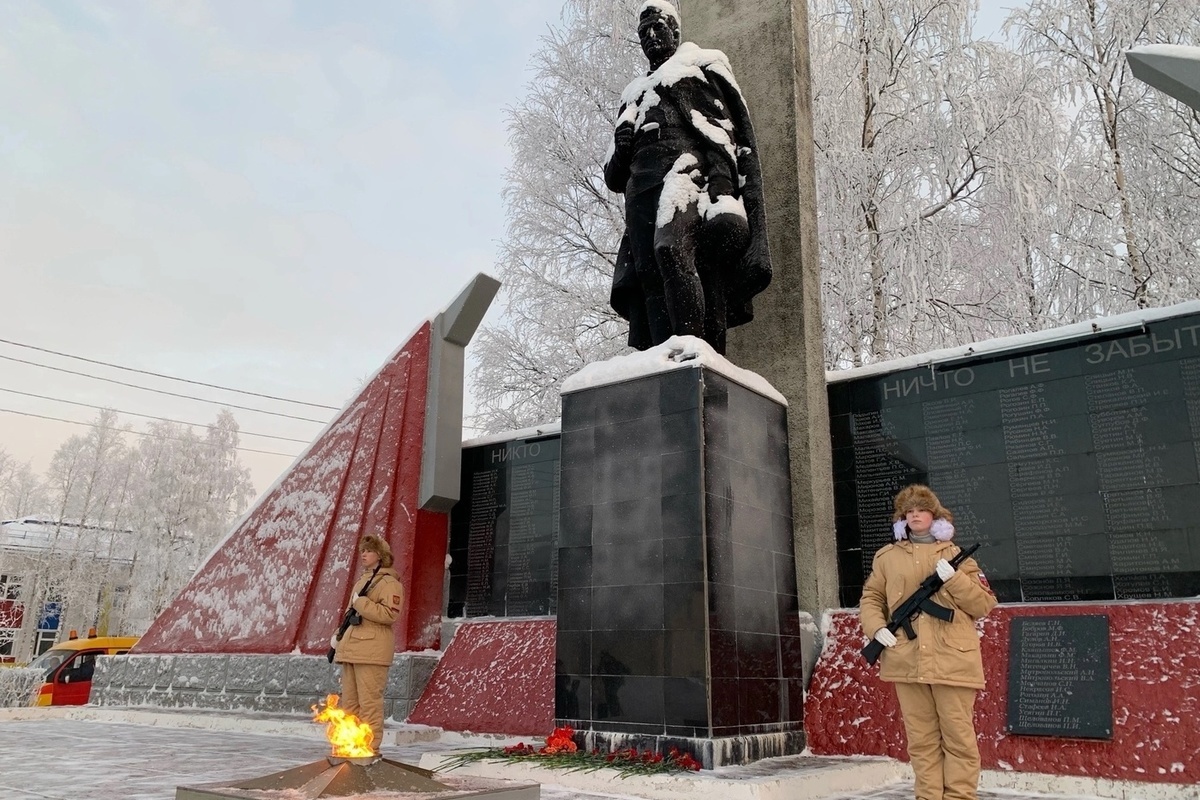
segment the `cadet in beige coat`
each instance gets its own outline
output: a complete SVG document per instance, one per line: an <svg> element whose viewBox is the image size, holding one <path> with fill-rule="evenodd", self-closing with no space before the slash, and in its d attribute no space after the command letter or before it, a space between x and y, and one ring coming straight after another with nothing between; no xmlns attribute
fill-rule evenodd
<svg viewBox="0 0 1200 800"><path fill-rule="evenodd" d="M976 800L980 766L973 716L976 693L985 685L976 620L988 614L997 602L974 559L966 559L957 570L948 563L960 550L953 542L952 516L927 486L913 484L903 489L895 498L894 531L895 542L877 551L860 603L860 618L864 634L886 646L880 660L880 679L894 684L905 726L910 759L915 775L915 800ZM943 587L931 600L955 612L952 621L946 622L921 613L912 621L916 638L911 641L902 630L893 635L886 627L892 612L934 571L945 581Z"/></svg>
<svg viewBox="0 0 1200 800"><path fill-rule="evenodd" d="M389 546L385 540L372 534L361 539L359 550L364 573L356 582L351 593L351 606L361 617L361 622L351 626L336 644L335 662L342 665L342 692L339 706L372 727L372 751L378 754L382 736L384 717L384 693L388 672L394 656L395 640L392 626L399 616L404 601L404 590L392 565L393 559ZM363 596L362 590L369 580L371 585Z"/></svg>

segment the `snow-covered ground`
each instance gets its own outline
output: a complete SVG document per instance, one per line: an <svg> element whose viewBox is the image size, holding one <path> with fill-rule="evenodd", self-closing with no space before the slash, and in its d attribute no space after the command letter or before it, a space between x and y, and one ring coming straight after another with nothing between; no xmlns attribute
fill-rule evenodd
<svg viewBox="0 0 1200 800"><path fill-rule="evenodd" d="M285 720L271 733L260 717L246 717L240 731L236 714L224 716L226 730L214 730L207 720L194 720L203 727L181 727L194 722L178 712L155 714L147 710L123 714L120 710L0 709L0 798L7 800L172 800L177 787L218 783L259 776L319 760L328 752L317 727L308 732L296 717ZM795 770L794 765L760 762L754 766L698 775L688 797L698 800L726 795L713 777L734 778L744 771L747 780L767 777L764 772L776 772L778 779ZM416 765L426 753L465 747L463 737L449 735L445 740L413 742L383 747L383 756ZM574 789L546 782L542 786L542 800L642 800L644 794ZM827 800L907 800L912 797L911 786L903 781L856 793L835 794ZM1029 798L1079 799L1060 796L981 791L980 800L1023 800ZM470 746L491 746L495 743L482 739ZM412 739L399 729L400 739Z"/></svg>
<svg viewBox="0 0 1200 800"><path fill-rule="evenodd" d="M327 746L315 737L226 731L76 719L47 715L40 719L26 713L19 721L0 716L0 797L4 800L172 800L178 786L197 786L260 776L319 760L329 752ZM440 742L425 742L383 749L383 756L415 765L424 752L450 747ZM583 793L545 785L542 800L561 800L614 798L620 795Z"/></svg>

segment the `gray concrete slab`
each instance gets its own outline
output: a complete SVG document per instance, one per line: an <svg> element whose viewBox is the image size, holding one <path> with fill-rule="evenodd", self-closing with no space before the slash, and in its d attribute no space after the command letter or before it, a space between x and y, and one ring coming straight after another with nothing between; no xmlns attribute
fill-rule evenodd
<svg viewBox="0 0 1200 800"><path fill-rule="evenodd" d="M1132 48L1125 53L1135 77L1185 103L1194 109L1200 110L1200 47L1168 44L1153 44Z"/></svg>

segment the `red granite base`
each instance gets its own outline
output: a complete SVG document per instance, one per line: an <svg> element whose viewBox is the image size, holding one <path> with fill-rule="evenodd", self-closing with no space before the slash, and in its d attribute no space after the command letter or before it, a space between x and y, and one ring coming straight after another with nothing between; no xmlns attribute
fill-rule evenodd
<svg viewBox="0 0 1200 800"><path fill-rule="evenodd" d="M532 620L494 620L466 623L460 626L407 722L439 727L445 730L532 736L546 736L553 730L554 690L555 619Z"/></svg>
<svg viewBox="0 0 1200 800"><path fill-rule="evenodd" d="M983 768L1125 780L1172 783L1200 783L1200 690L1200 600L1005 606L998 607L984 622L982 647L988 688L978 695L976 721ZM1005 730L1008 689L1009 626L1013 617L1104 613L1110 618L1114 732L1112 740L1074 739L1008 734ZM865 643L855 611L834 611L828 622L827 643L811 679L804 714L808 745L814 755L885 755L906 760L904 731L892 688L877 679L878 669L867 665L858 652Z"/></svg>

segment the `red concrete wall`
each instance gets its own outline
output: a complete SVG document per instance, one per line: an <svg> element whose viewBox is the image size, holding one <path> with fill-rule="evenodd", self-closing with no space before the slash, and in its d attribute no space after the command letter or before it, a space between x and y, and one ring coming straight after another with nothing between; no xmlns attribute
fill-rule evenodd
<svg viewBox="0 0 1200 800"><path fill-rule="evenodd" d="M397 652L438 647L449 515L420 510L418 501L431 347L431 326L427 321L392 357L351 403L244 518L139 641L135 653L289 653L324 654L340 620L359 567L356 545L361 533L384 533L393 551L396 570L407 592L402 621L396 624Z"/></svg>
<svg viewBox="0 0 1200 800"><path fill-rule="evenodd" d="M23 624L24 605L14 600L0 598L0 630L6 631L12 635L13 639L12 647L15 648L15 639ZM7 655L0 654L0 663L10 663L15 661L15 655L11 652Z"/></svg>
<svg viewBox="0 0 1200 800"><path fill-rule="evenodd" d="M1058 605L1001 605L982 624L982 651L988 687L977 699L975 720L984 768L1126 780L1193 784L1200 782L1200 664L1200 601L1185 601ZM1114 723L1112 740L1070 739L1006 734L1009 627L1015 616L1102 614L1109 615ZM859 652L865 644L855 611L838 611L831 615L826 645L813 674L804 710L809 749L820 755L885 755L906 760L904 731L892 688L877 679L878 668L867 665Z"/></svg>
<svg viewBox="0 0 1200 800"><path fill-rule="evenodd" d="M23 623L24 604L17 601L0 598L0 629L14 629L18 630L22 627Z"/></svg>
<svg viewBox="0 0 1200 800"><path fill-rule="evenodd" d="M551 734L554 719L556 627L555 619L540 620L500 620L462 624L441 659L408 721L442 728L446 730L536 736Z"/></svg>

